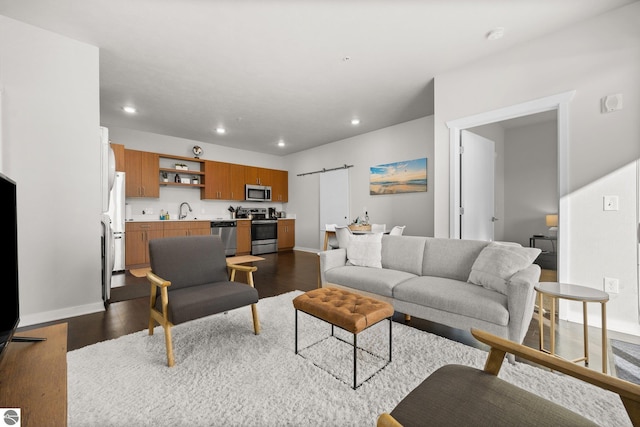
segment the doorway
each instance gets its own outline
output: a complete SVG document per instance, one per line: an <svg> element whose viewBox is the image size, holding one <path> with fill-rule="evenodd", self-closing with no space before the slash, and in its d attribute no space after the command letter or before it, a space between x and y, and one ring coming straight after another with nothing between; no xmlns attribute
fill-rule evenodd
<svg viewBox="0 0 640 427"><path fill-rule="evenodd" d="M569 104L576 91L571 91L503 108L447 122L450 132L450 186L451 190L450 205L450 238L459 238L461 224L459 210L461 203L460 180L461 173L459 161L461 133L465 130L480 126L549 111L555 112L557 123L557 177L558 199L558 226L556 247L557 255L557 281L564 281L568 274L567 267L567 255L565 247L562 243L568 234L568 223L567 219L568 203L563 196L567 194L568 182L568 116Z"/></svg>

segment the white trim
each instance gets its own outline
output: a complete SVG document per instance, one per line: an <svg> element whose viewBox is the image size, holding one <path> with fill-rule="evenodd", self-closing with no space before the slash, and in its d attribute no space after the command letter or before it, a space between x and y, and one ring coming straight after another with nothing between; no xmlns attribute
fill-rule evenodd
<svg viewBox="0 0 640 427"><path fill-rule="evenodd" d="M73 317L105 311L105 307L103 302L97 302L99 303L86 304L86 305L71 307L51 311L32 314L31 315L21 316L19 327L29 326L49 322L56 321Z"/></svg>
<svg viewBox="0 0 640 427"><path fill-rule="evenodd" d="M460 132L465 129L552 110L557 110L558 167L559 212L558 246L558 282L567 281L569 276L567 246L569 234L569 203L567 197L568 193L569 137L569 104L575 94L575 90L554 95L503 108L445 122L450 131L450 238L459 238L460 232L460 220L457 207L460 203L460 168L457 154L460 138Z"/></svg>

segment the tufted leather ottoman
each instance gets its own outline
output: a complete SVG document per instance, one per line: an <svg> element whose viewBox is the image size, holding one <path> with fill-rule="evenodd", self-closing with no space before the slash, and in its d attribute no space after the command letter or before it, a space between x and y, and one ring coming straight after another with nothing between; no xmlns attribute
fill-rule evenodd
<svg viewBox="0 0 640 427"><path fill-rule="evenodd" d="M387 364L391 362L392 348L392 325L391 318L394 312L393 306L385 302L336 288L319 288L300 295L293 300L293 304L296 311L295 334L295 353L298 354L298 314L299 310L324 321L332 325L331 335L334 335L334 325L353 334L354 367L353 389L357 388L356 368L357 364L357 334L371 326L385 319L389 319L389 356Z"/></svg>

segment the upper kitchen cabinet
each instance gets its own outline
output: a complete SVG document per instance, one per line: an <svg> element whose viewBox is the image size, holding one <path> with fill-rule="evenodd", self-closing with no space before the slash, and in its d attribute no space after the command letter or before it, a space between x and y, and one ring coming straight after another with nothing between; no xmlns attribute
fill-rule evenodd
<svg viewBox="0 0 640 427"><path fill-rule="evenodd" d="M159 173L159 155L156 153L125 149L124 152L126 179L126 197L142 197L159 198L159 183L158 179Z"/></svg>
<svg viewBox="0 0 640 427"><path fill-rule="evenodd" d="M125 146L121 144L117 144L111 143L110 145L114 153L115 161L115 171L125 172Z"/></svg>
<svg viewBox="0 0 640 427"><path fill-rule="evenodd" d="M279 170L272 170L272 177L273 177L271 185L272 187L272 202L288 202L288 172Z"/></svg>
<svg viewBox="0 0 640 427"><path fill-rule="evenodd" d="M205 161L205 186L201 194L201 199L234 200L244 200L244 191L245 167L241 165L212 161Z"/></svg>
<svg viewBox="0 0 640 427"><path fill-rule="evenodd" d="M273 170L269 169L250 166L244 166L245 174L245 183L251 185L258 185L267 186L272 185L273 177Z"/></svg>

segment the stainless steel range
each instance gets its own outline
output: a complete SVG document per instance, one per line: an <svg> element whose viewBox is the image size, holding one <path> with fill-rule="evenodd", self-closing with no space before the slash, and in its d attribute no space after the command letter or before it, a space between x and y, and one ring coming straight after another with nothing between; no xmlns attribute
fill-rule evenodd
<svg viewBox="0 0 640 427"><path fill-rule="evenodd" d="M252 219L251 226L251 231L252 247L251 254L256 255L277 252L277 219L272 219L267 216L267 208L250 208L250 214Z"/></svg>

